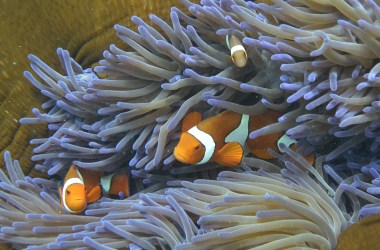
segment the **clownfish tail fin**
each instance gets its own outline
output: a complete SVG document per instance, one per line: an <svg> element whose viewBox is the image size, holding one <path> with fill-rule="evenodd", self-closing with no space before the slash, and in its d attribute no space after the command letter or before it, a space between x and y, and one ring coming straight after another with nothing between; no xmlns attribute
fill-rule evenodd
<svg viewBox="0 0 380 250"><path fill-rule="evenodd" d="M104 193L108 195L115 196L119 195L120 191L122 193L124 197L129 197L130 193L129 188L129 177L127 174L123 174L119 173L121 174L112 174L104 176L101 179L101 185Z"/></svg>
<svg viewBox="0 0 380 250"><path fill-rule="evenodd" d="M200 113L198 112L193 111L193 112L188 113L183 120L182 125L182 130L183 132L187 132L187 131L201 122L202 118Z"/></svg>
<svg viewBox="0 0 380 250"><path fill-rule="evenodd" d="M230 167L239 165L240 164L243 157L243 152L244 152L242 147L239 143L235 142L230 142L223 146L217 153L215 160L218 163L222 165Z"/></svg>
<svg viewBox="0 0 380 250"><path fill-rule="evenodd" d="M117 174L119 175L114 175L112 178L112 183L109 192L112 195L117 195L121 192L123 193L124 197L129 197L130 193L129 188L129 178L127 174Z"/></svg>

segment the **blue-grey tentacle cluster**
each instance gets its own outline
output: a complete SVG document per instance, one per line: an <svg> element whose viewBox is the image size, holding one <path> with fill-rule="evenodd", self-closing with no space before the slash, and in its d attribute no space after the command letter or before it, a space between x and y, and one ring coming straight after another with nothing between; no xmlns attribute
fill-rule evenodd
<svg viewBox="0 0 380 250"><path fill-rule="evenodd" d="M227 109L246 114L256 114L264 111L268 108L284 111L288 106L284 97L284 91L279 88L279 64L270 59L270 52L253 47L248 50L249 64L240 69L233 64L225 40L226 35L233 34L243 41L248 34L239 24L245 19L233 11L237 3L240 7L248 10L249 6L244 2L225 1L221 4L213 1L204 1L203 5L194 4L188 1L182 1L192 15L188 15L173 6L170 16L171 23L167 23L155 15L150 15L150 19L156 26L152 27L136 16L131 19L137 25L137 32L120 25L115 25L116 35L133 50L127 51L112 45L103 54L104 58L94 70L84 70L69 56L68 52L61 49L57 51L65 72L63 75L53 70L36 57L31 55L31 67L42 81L38 80L28 71L25 76L51 100L42 105L47 113L34 109L35 118L23 118L20 123L47 123L54 134L50 138L34 140L31 142L39 145L34 150L33 160L44 162L38 168L53 174L73 163L81 167L108 171L125 165L149 171L174 162L172 151L177 141L181 120L189 110L200 110L207 117L222 109ZM285 130L287 126L277 126L277 130ZM107 77L98 78L95 74Z"/></svg>

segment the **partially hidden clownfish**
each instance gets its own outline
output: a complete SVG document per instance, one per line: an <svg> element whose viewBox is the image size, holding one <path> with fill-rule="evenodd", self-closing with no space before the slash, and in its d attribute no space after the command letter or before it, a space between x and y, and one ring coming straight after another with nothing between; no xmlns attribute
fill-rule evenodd
<svg viewBox="0 0 380 250"><path fill-rule="evenodd" d="M59 187L61 203L68 212L73 213L80 213L86 208L87 204L99 200L102 196L102 194L117 195L122 192L126 198L129 196L129 182L127 174L114 174L103 176L103 173L99 171L95 171L82 168L72 165L69 169L63 181L63 186Z"/></svg>
<svg viewBox="0 0 380 250"><path fill-rule="evenodd" d="M232 35L228 35L227 37L226 35L226 43L228 48L230 49L231 57L232 60L236 67L244 67L247 63L247 54L245 49L241 42L236 36Z"/></svg>
<svg viewBox="0 0 380 250"><path fill-rule="evenodd" d="M260 114L251 116L237 113L232 111L227 110L202 121L201 116L199 112L190 112L184 119L182 125L182 133L179 141L174 150L174 156L178 161L188 164L203 164L209 162L215 162L224 166L236 166L241 163L244 153L244 145L248 146L249 151L257 157L263 159L271 159L275 158L267 151L268 147L276 151L280 151L278 147L280 142L295 150L295 141L282 133L278 132L265 135L252 139L247 138L250 132L276 122L278 118L281 114L275 111L270 110ZM314 161L314 156L308 156L307 160L312 164Z"/></svg>

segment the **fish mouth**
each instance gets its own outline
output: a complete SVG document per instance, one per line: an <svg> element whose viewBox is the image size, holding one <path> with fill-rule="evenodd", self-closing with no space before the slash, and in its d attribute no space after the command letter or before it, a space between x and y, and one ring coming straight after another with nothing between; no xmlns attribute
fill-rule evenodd
<svg viewBox="0 0 380 250"><path fill-rule="evenodd" d="M86 200L80 199L75 199L71 200L71 203L74 204L86 204L87 203Z"/></svg>
<svg viewBox="0 0 380 250"><path fill-rule="evenodd" d="M190 164L192 164L189 161L188 157L185 156L178 152L179 151L175 149L173 153L175 158L179 161L183 163Z"/></svg>
<svg viewBox="0 0 380 250"><path fill-rule="evenodd" d="M85 200L78 198L76 199L72 199L68 205L72 211L73 210L75 212L79 212L83 211L86 207L87 206L87 202Z"/></svg>

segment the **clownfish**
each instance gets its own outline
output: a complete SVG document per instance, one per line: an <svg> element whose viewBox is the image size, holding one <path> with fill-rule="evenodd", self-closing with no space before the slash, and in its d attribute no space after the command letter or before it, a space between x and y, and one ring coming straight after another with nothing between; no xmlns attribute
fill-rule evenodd
<svg viewBox="0 0 380 250"><path fill-rule="evenodd" d="M203 164L209 162L215 162L224 166L236 166L240 164L244 154L244 145L248 146L249 151L257 157L263 159L271 159L275 158L266 150L270 148L276 151L280 151L278 147L279 143L283 143L287 146L294 148L296 142L280 132L273 133L253 139L248 138L249 132L256 130L270 124L275 123L281 114L275 111L270 110L262 114L250 116L227 110L221 113L201 121L201 116L199 112L190 112L184 119L182 125L182 132L180 139L173 152L175 158L182 163L191 164ZM313 155L308 161L314 162Z"/></svg>
<svg viewBox="0 0 380 250"><path fill-rule="evenodd" d="M233 35L228 35L230 36L226 36L226 42L227 46L230 50L232 60L236 67L244 67L247 63L247 54L245 49L241 42L237 37Z"/></svg>
<svg viewBox="0 0 380 250"><path fill-rule="evenodd" d="M87 204L99 200L102 196L102 194L117 195L122 192L126 198L129 196L129 182L127 174L114 174L103 176L103 172L85 169L72 165L69 169L63 181L63 185L59 187L61 203L68 212L73 213L80 213L86 208Z"/></svg>

